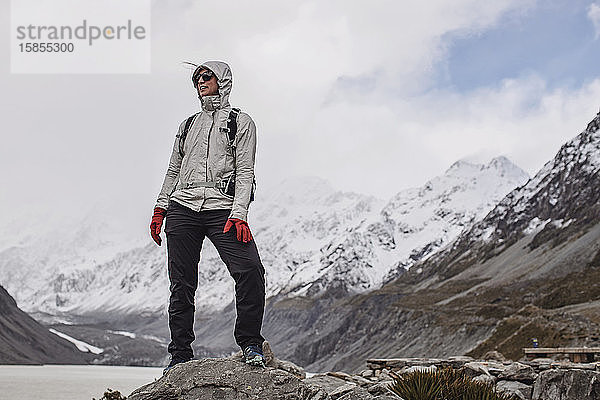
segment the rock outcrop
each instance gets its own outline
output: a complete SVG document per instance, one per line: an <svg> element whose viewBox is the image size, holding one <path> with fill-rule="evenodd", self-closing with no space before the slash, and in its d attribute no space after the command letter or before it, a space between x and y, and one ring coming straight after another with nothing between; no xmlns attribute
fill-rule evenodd
<svg viewBox="0 0 600 400"><path fill-rule="evenodd" d="M450 367L465 370L466 374L475 380L494 384L497 391L512 395L518 400L595 400L600 399L600 362L590 363L574 363L566 361L556 361L549 359L538 359L519 362L503 361L484 361L474 360L467 357L457 357L450 359L432 359L414 358L380 359L367 360L367 365L371 372L362 374L367 375L380 376L384 374L399 375L419 368L423 369L442 368Z"/></svg>
<svg viewBox="0 0 600 400"><path fill-rule="evenodd" d="M268 341L264 341L263 346L266 362L266 368L249 366L243 362L241 352L226 358L209 358L191 361L177 365L161 378L132 392L128 400L169 400L208 399L218 398L224 400L252 399L319 400L394 400L386 386L393 381L389 375L365 371L364 376L347 374L343 372L332 372L325 374L316 374L307 378L304 369L288 361L278 359L274 354Z"/></svg>
<svg viewBox="0 0 600 400"><path fill-rule="evenodd" d="M600 398L600 373L596 371L584 370L570 370L561 369L557 370L549 370L541 372L536 379L534 387L532 400L591 400Z"/></svg>
<svg viewBox="0 0 600 400"><path fill-rule="evenodd" d="M329 398L327 392L317 387L304 383L298 378L288 372L271 367L263 368L249 366L240 360L222 359L204 359L191 361L177 365L157 381L135 390L127 399L132 400L184 400L207 399L237 400L248 399L278 399L301 400L325 400Z"/></svg>
<svg viewBox="0 0 600 400"><path fill-rule="evenodd" d="M423 371L433 371L445 368L461 369L472 379L495 386L496 391L512 395L515 400L600 400L600 363L581 363L561 362L545 359L519 362L479 361L466 356L447 359L416 358L374 359L367 360L367 368L356 374L334 371L302 377L306 375L303 369L291 363L277 360L268 349L269 356L266 368L252 367L244 364L238 354L230 357L196 360L178 365L157 381L137 389L129 396L127 400L149 400L228 399L345 400L395 400L399 399L388 389L396 377L418 370Z"/></svg>

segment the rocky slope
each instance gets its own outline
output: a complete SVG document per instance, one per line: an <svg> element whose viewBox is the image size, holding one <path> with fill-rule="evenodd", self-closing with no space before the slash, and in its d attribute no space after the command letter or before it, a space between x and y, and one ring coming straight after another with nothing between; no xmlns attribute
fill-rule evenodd
<svg viewBox="0 0 600 400"><path fill-rule="evenodd" d="M18 308L15 301L4 288L0 286L0 364L39 364L43 363L58 364L85 364L92 358L86 353L82 353L71 343L55 335Z"/></svg>

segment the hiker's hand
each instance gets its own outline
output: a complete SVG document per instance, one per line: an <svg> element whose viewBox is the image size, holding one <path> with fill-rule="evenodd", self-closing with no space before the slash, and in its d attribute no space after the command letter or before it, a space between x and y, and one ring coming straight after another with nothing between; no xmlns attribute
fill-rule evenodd
<svg viewBox="0 0 600 400"><path fill-rule="evenodd" d="M254 239L253 238L250 229L246 221L241 220L236 218L229 218L226 223L224 228L223 233L225 233L229 231L231 227L235 225L237 236L237 240L246 243Z"/></svg>
<svg viewBox="0 0 600 400"><path fill-rule="evenodd" d="M166 214L166 210L159 207L155 207L150 226L150 233L154 241L160 246L161 244L161 239L160 234L163 221Z"/></svg>

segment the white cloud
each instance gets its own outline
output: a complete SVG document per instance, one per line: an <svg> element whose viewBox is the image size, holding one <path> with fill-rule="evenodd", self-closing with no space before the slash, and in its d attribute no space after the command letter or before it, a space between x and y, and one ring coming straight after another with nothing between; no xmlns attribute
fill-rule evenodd
<svg viewBox="0 0 600 400"><path fill-rule="evenodd" d="M600 7L597 3L592 3L588 8L587 16L592 22L594 26L595 30L595 39L598 39L600 36Z"/></svg>
<svg viewBox="0 0 600 400"><path fill-rule="evenodd" d="M547 89L543 80L533 77L516 80L507 80L497 87L481 89L473 93L461 94L439 91L378 106L371 104L358 105L352 102L337 103L318 112L306 135L293 146L298 158L303 154L309 154L319 163L303 167L315 174L325 172L337 183L347 189L389 194L399 188L421 185L426 178L439 174L458 158L477 156L479 162L487 162L494 156L504 154L532 174L554 155L563 143L584 129L587 123L594 115L600 93L600 79L581 89L573 91ZM341 118L346 121L342 132L336 128ZM323 143L323 148L314 148L313 143Z"/></svg>
<svg viewBox="0 0 600 400"><path fill-rule="evenodd" d="M179 61L227 60L235 73L232 102L251 114L258 126L257 178L260 190L290 175L315 174L326 178L342 189L370 193L384 197L409 186L421 185L425 180L444 171L452 162L463 157L487 159L502 153L532 173L554 154L562 143L580 131L596 111L600 83L596 80L577 90L549 90L543 80L535 75L504 81L466 94L431 89L434 69L445 58L449 32L476 33L493 27L505 13L527 9L533 2L510 0L487 2L471 0L417 2L271 1L245 2L154 2L152 36L153 73L149 75L42 75L22 76L3 74L0 114L3 124L0 170L10 172L0 175L0 186L12 190L0 192L0 207L7 209L41 204L73 210L101 200L129 211L143 231L163 179L176 128L180 121L199 107L188 74Z"/></svg>
<svg viewBox="0 0 600 400"><path fill-rule="evenodd" d="M341 1L317 2L263 2L244 4L229 19L230 29L224 27L220 16L228 15L227 6L222 3L189 5L179 18L177 37L173 37L172 25L176 22L161 22L155 59L157 69L181 73L173 60L195 58L223 58L229 60L234 70L235 83L232 98L249 111L257 121L262 134L259 163L284 164L279 168L268 168L269 172L291 170L296 173L332 174L336 169L349 170L343 162L334 161L337 155L343 156L342 160L359 159L358 155L345 156L350 152L362 151L378 144L370 141L365 131L357 128L380 126L380 136L393 135L398 124L399 110L392 103L405 102L431 84L433 68L444 58L447 44L443 37L450 32L475 32L492 27L505 12L528 8L533 2L511 1L483 2L472 0L457 1L405 2L382 1L369 3ZM375 168L382 163L379 152L373 152L368 162ZM324 155L319 148L311 149L320 143L327 143ZM216 15L220 17L204 19L200 15ZM414 112L405 107L409 114L399 118L404 120ZM269 14L257 11L274 8ZM290 160L290 153L298 153L296 157ZM334 182L344 181L335 176Z"/></svg>

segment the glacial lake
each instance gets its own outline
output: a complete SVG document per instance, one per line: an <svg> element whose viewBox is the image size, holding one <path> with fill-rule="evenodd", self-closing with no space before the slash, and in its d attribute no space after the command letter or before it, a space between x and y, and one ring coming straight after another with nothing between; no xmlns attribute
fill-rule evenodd
<svg viewBox="0 0 600 400"><path fill-rule="evenodd" d="M46 365L40 366L0 365L0 400L91 400L94 396L97 400L102 397L107 388L120 391L124 396L128 396L133 390L162 376L162 368L148 367L103 366L93 365Z"/></svg>

